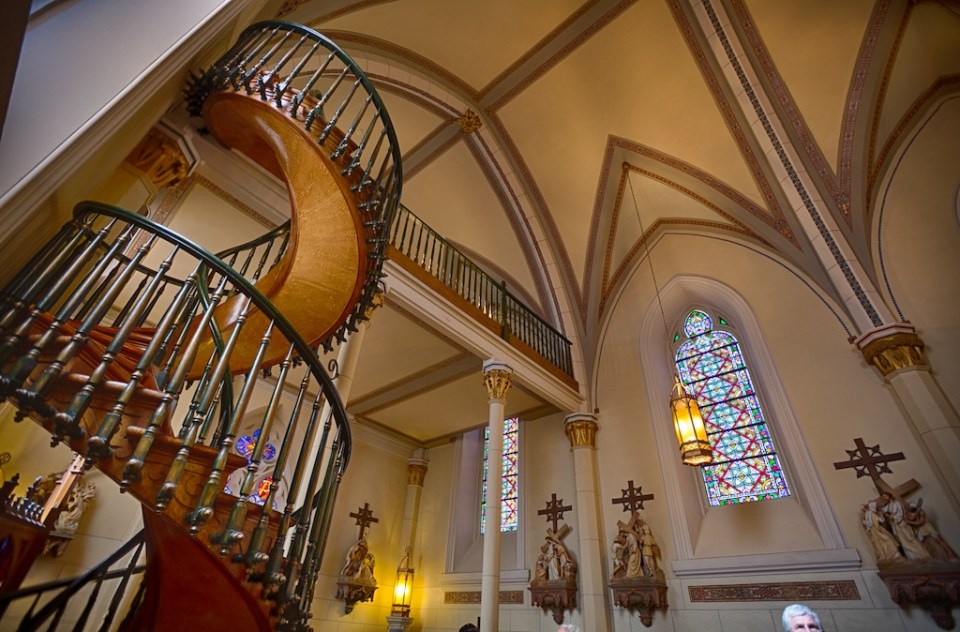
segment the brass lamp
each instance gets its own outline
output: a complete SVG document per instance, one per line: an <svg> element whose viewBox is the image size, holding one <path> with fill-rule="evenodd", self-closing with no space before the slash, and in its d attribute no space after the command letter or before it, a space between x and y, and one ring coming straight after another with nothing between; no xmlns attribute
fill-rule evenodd
<svg viewBox="0 0 960 632"><path fill-rule="evenodd" d="M675 383L670 401L673 420L683 463L692 466L701 466L713 463L713 452L696 398L689 394L681 382L678 375L674 373ZM652 252L647 241L634 190L628 163L624 162L622 166L631 192L634 208L640 228L641 238L644 244L646 257L660 310L665 335L669 340L669 334L661 297L652 261Z"/></svg>
<svg viewBox="0 0 960 632"><path fill-rule="evenodd" d="M712 463L713 455L711 445L708 439L704 422L696 398L688 393L676 374L675 383L670 401L673 419L682 460L685 465L700 466Z"/></svg>
<svg viewBox="0 0 960 632"><path fill-rule="evenodd" d="M391 615L397 617L409 618L411 607L411 596L414 571L410 566L410 560L411 548L407 547L404 557L400 561L397 571Z"/></svg>

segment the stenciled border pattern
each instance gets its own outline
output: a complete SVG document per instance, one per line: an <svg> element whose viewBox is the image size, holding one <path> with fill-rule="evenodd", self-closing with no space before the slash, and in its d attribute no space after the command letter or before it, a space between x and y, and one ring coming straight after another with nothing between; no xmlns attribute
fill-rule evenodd
<svg viewBox="0 0 960 632"><path fill-rule="evenodd" d="M874 327L883 326L883 321L852 269L808 193L805 185L795 168L759 99L736 54L710 0L703 0L702 5L724 51L741 84L749 101L765 132L805 209L813 221L824 242L864 311Z"/></svg>
<svg viewBox="0 0 960 632"><path fill-rule="evenodd" d="M824 581L773 583L689 586L688 591L691 602L734 602L757 601L839 601L861 600L861 596L855 582L851 580L838 580L836 581Z"/></svg>
<svg viewBox="0 0 960 632"><path fill-rule="evenodd" d="M444 604L481 604L481 591L454 591L454 592L444 592ZM524 602L524 593L521 591L499 591L499 604L517 604L522 605Z"/></svg>

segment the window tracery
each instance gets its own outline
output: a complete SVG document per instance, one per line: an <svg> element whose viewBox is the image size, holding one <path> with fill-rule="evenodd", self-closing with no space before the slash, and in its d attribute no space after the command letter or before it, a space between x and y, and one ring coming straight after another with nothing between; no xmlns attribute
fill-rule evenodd
<svg viewBox="0 0 960 632"><path fill-rule="evenodd" d="M759 501L787 497L790 493L768 427L738 340L730 331L715 328L713 318L704 310L692 309L683 322L683 335L674 340L685 339L676 350L675 362L681 380L691 394L697 398L715 455L714 463L701 468L708 501L713 506ZM726 326L726 321L719 317L719 325Z"/></svg>

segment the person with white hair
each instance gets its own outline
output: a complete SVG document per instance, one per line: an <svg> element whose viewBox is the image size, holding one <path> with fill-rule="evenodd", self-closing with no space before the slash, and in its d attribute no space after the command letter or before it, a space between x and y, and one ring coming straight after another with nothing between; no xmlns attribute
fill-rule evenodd
<svg viewBox="0 0 960 632"><path fill-rule="evenodd" d="M784 632L823 632L818 615L807 606L800 604L793 604L784 609L781 620Z"/></svg>
<svg viewBox="0 0 960 632"><path fill-rule="evenodd" d="M572 624L564 623L559 626L557 632L580 632L580 628Z"/></svg>

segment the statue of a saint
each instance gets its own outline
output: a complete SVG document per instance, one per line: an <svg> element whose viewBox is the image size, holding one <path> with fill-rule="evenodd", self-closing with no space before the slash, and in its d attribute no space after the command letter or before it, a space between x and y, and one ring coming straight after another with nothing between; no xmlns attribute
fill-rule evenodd
<svg viewBox="0 0 960 632"><path fill-rule="evenodd" d="M861 521L875 554L878 565L891 562L900 561L904 559L900 552L897 541L891 533L883 526L884 518L882 513L878 510L876 501L872 501L860 507L860 512Z"/></svg>

